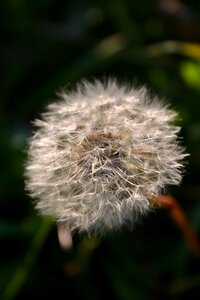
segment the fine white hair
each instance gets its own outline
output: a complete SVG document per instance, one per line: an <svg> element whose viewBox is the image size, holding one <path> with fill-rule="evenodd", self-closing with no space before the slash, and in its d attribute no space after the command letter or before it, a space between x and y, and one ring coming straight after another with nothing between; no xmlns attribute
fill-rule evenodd
<svg viewBox="0 0 200 300"><path fill-rule="evenodd" d="M37 128L29 143L25 175L26 179L26 188L31 196L35 199L36 207L41 214L54 216L58 223L64 224L69 231L81 231L103 233L108 230L118 229L125 224L132 224L137 220L139 215L144 214L150 210L152 197L157 197L167 185L176 185L180 183L182 175L182 160L186 155L178 140L179 127L173 125L177 114L162 103L163 101L150 95L145 87L137 88L119 84L116 80L111 79L104 82L98 81L90 82L84 81L77 85L74 91L67 92L63 91L58 100L48 106L46 112L42 114L41 119L34 122Z"/></svg>

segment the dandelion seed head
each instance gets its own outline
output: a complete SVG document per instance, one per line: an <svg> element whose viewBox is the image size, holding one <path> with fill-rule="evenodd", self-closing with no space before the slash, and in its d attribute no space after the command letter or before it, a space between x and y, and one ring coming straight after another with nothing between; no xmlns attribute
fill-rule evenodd
<svg viewBox="0 0 200 300"><path fill-rule="evenodd" d="M25 175L26 179L26 188L35 200L37 210L42 214L54 216L58 223L64 224L70 232L76 231L97 232L102 233L106 231L120 228L125 224L133 224L141 214L147 213L152 207L151 198L159 195L166 186L180 184L183 166L182 161L186 155L178 140L177 134L180 128L172 124L176 117L176 113L163 104L163 101L149 95L145 87L137 88L122 85L111 79L105 82L98 81L92 82L84 81L78 85L75 91L61 93L58 100L48 106L46 112L42 114L41 119L35 121L36 130L29 143Z"/></svg>

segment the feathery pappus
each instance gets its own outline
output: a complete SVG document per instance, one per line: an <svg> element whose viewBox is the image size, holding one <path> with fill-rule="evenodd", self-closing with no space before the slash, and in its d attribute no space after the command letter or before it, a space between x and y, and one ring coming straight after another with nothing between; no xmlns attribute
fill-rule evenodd
<svg viewBox="0 0 200 300"><path fill-rule="evenodd" d="M46 112L41 115L41 119L34 122L37 128L29 143L25 174L26 180L26 189L35 200L37 210L42 214L53 216L58 223L64 225L69 232L75 231L102 234L108 230L114 230L120 228L125 224L133 224L141 214L146 214L152 207L151 198L159 195L167 185L176 185L180 183L182 176L183 160L186 155L183 148L179 143L178 134L180 128L173 124L177 114L156 97L152 96L145 87L137 88L128 86L124 84L119 84L115 79L110 79L104 82L97 80L93 82L84 81L77 85L76 89L70 92L64 91L60 94L59 99L47 107Z"/></svg>

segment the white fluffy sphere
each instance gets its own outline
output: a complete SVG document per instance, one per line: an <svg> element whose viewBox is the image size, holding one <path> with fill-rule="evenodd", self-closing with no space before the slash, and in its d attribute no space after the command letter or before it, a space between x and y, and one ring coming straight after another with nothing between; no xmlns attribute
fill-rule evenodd
<svg viewBox="0 0 200 300"><path fill-rule="evenodd" d="M76 90L72 92L63 92L60 99L56 102L49 105L46 112L42 114L41 120L35 120L37 130L29 142L28 157L25 174L26 178L26 188L32 197L36 199L36 207L41 214L54 216L57 222L65 224L66 228L71 232L75 230L102 233L107 230L120 228L124 224L132 224L140 214L146 213L151 207L151 198L160 194L165 185L176 185L181 181L182 161L185 155L177 139L179 128L173 124L176 114L155 97L151 97L145 88L137 89L118 84L115 80L109 80L104 83L97 81L91 83L85 81L78 85Z"/></svg>

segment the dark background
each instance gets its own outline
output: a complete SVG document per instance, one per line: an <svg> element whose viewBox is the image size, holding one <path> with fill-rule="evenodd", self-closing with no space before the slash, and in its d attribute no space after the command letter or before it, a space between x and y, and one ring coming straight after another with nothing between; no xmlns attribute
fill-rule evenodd
<svg viewBox="0 0 200 300"><path fill-rule="evenodd" d="M0 9L1 34L0 53L1 72L0 89L0 155L1 159L0 178L0 298L4 300L19 299L115 299L119 300L146 299L200 299L200 259L194 255L177 227L165 210L158 210L148 215L132 230L123 229L120 233L110 234L102 239L89 239L85 236L74 236L74 249L65 253L58 244L55 225L37 216L31 200L24 191L23 173L26 156L26 142L33 130L31 122L55 96L62 86L71 87L82 78L90 79L113 76L130 83L145 84L160 96L168 99L172 107L179 112L182 129L183 142L191 156L187 158L186 171L181 186L168 190L180 203L196 232L200 236L200 85L200 2L169 0L158 1L106 0L102 1L20 0L1 0Z"/></svg>

